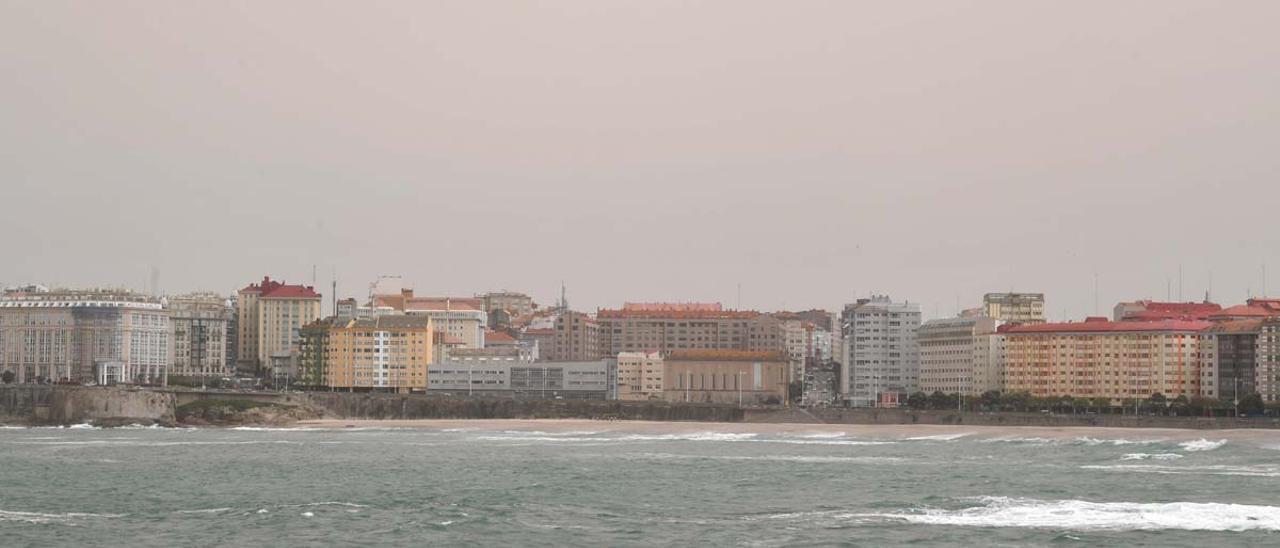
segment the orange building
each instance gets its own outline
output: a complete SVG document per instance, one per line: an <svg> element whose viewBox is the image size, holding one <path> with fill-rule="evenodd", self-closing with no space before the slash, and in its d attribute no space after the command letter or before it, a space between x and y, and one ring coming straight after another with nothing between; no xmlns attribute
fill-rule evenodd
<svg viewBox="0 0 1280 548"><path fill-rule="evenodd" d="M358 389L382 389L398 392L427 389L427 370L433 355L432 318L419 316L380 316L355 320L335 325L330 329L325 351L326 364L324 375L327 387Z"/></svg>
<svg viewBox="0 0 1280 548"><path fill-rule="evenodd" d="M733 404L741 402L745 404L786 404L788 400L788 360L783 352L716 350L678 350L670 353L664 360L662 400L669 401Z"/></svg>
<svg viewBox="0 0 1280 548"><path fill-rule="evenodd" d="M1107 398L1115 402L1135 398L1145 399L1158 392L1171 399L1181 395L1190 397L1201 395L1200 355L1201 331L1213 325L1209 322L1192 320L1130 321L1113 322L1102 318L1089 318L1084 322L1020 325L1000 330L1006 335L1007 347L1004 380L1005 389L1010 392L1025 392L1037 397L1064 396L1087 398Z"/></svg>

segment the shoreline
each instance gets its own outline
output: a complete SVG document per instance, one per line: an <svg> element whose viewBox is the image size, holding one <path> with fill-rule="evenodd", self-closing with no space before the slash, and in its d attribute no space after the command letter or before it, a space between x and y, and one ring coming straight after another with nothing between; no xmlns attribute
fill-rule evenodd
<svg viewBox="0 0 1280 548"><path fill-rule="evenodd" d="M1212 437L1237 441L1255 441L1280 443L1280 431L1257 429L1220 429L1209 431L1202 429L1109 427L1087 426L987 426L965 425L875 425L841 424L709 422L643 421L606 421L582 419L315 419L298 421L288 428L306 429L389 428L403 429L488 431L519 430L556 432L631 433L665 433L680 434L712 431L728 433L759 434L842 434L856 437L899 438L958 435L980 439L1015 437L1033 437L1053 439L1071 439L1084 437L1104 439L1191 441Z"/></svg>

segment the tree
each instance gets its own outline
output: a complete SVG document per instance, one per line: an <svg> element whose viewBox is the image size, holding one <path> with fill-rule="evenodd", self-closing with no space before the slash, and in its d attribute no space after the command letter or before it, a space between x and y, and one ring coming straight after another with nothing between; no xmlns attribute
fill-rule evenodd
<svg viewBox="0 0 1280 548"><path fill-rule="evenodd" d="M1000 403L1001 395L999 391L992 390L983 393L980 397L980 402L983 408L988 409L995 409L999 407Z"/></svg>
<svg viewBox="0 0 1280 548"><path fill-rule="evenodd" d="M1012 393L1001 394L1002 404L1006 410L1026 411L1030 400L1030 395L1024 392L1016 392Z"/></svg>
<svg viewBox="0 0 1280 548"><path fill-rule="evenodd" d="M949 399L947 395L940 391L936 391L928 396L928 405L931 409L940 410L944 410L951 407Z"/></svg>
<svg viewBox="0 0 1280 548"><path fill-rule="evenodd" d="M928 405L928 396L922 392L915 392L909 396L906 403L908 407L918 410L925 409Z"/></svg>
<svg viewBox="0 0 1280 548"><path fill-rule="evenodd" d="M6 370L2 373L0 373L0 382L3 382L5 384L11 384L15 381L16 376L12 371Z"/></svg>
<svg viewBox="0 0 1280 548"><path fill-rule="evenodd" d="M1265 409L1265 403L1260 395L1256 393L1252 393L1240 399L1239 408L1241 415L1246 416L1258 415L1264 413Z"/></svg>
<svg viewBox="0 0 1280 548"><path fill-rule="evenodd" d="M796 403L800 402L803 396L803 382L799 381L792 381L789 385L789 397L791 402ZM805 402L809 404L813 402Z"/></svg>
<svg viewBox="0 0 1280 548"><path fill-rule="evenodd" d="M1157 392L1152 394L1148 399L1149 402L1153 404L1159 404L1161 405L1167 403L1167 398L1161 393Z"/></svg>

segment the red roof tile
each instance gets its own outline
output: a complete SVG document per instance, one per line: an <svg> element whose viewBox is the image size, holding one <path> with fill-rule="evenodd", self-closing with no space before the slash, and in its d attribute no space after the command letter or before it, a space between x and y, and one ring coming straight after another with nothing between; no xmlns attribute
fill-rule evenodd
<svg viewBox="0 0 1280 548"><path fill-rule="evenodd" d="M1261 318L1276 315L1280 315L1280 310L1272 310L1261 306L1241 305L1235 305L1210 315L1211 319L1250 318Z"/></svg>
<svg viewBox="0 0 1280 548"><path fill-rule="evenodd" d="M1143 332L1152 331L1198 331L1211 327L1212 323L1204 321L1192 320L1130 321L1115 322L1103 320L1091 319L1091 321L1079 322L1033 324L1013 325L1001 331L1007 334L1071 333Z"/></svg>

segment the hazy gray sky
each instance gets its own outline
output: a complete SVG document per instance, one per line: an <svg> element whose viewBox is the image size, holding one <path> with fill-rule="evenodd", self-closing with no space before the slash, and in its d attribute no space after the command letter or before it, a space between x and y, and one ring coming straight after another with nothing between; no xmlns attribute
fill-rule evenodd
<svg viewBox="0 0 1280 548"><path fill-rule="evenodd" d="M325 294L336 267L342 296L360 296L378 274L399 274L421 294L462 294L509 287L550 303L564 279L574 307L616 306L625 300L720 300L758 309L830 307L874 291L923 303L926 316L948 315L991 291L1044 291L1052 317L1092 314L1097 272L1103 313L1117 300L1163 296L1182 265L1184 298L1202 298L1212 272L1214 300L1235 303L1261 291L1263 263L1271 263L1270 293L1280 293L1280 32L1280 1L1033 2L742 2L72 2L0 0L0 283L142 286L155 265L164 291L233 290L264 275L308 282L315 263Z"/></svg>

